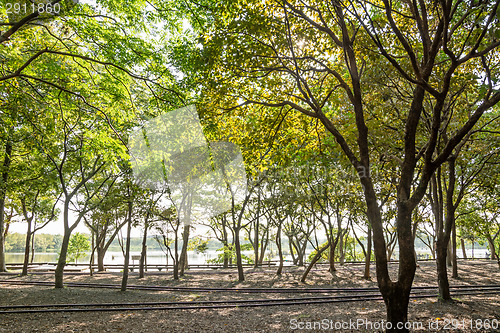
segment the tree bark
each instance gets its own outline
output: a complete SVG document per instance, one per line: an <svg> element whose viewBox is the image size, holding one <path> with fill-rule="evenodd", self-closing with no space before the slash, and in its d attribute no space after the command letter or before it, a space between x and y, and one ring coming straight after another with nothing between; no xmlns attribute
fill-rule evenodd
<svg viewBox="0 0 500 333"><path fill-rule="evenodd" d="M13 149L12 142L9 137L6 143L5 150L1 179L0 188L0 272L6 272L5 251L5 217L4 213L7 188L7 183L10 169L12 150Z"/></svg>
<svg viewBox="0 0 500 333"><path fill-rule="evenodd" d="M452 241L448 242L447 251L447 265L448 267L452 267L452 253L451 242Z"/></svg>
<svg viewBox="0 0 500 333"><path fill-rule="evenodd" d="M284 261L283 256L281 238L281 232L282 226L281 221L278 226L276 237L276 243L278 251L279 259L279 264L276 275L281 276L283 268L284 263L282 262Z"/></svg>
<svg viewBox="0 0 500 333"><path fill-rule="evenodd" d="M447 262L446 258L447 258L448 247L444 239L438 238L437 245L437 259L436 257L438 279L439 297L442 300L447 301L451 300L451 297L449 289L449 283L447 273Z"/></svg>
<svg viewBox="0 0 500 333"><path fill-rule="evenodd" d="M456 228L456 223L453 224L452 235L452 265L453 263L452 270L452 278L458 279L458 266L457 255Z"/></svg>
<svg viewBox="0 0 500 333"><path fill-rule="evenodd" d="M104 263L105 251L104 249L99 246L98 246L96 250L97 250L97 257L98 267L98 271L102 272L105 271Z"/></svg>
<svg viewBox="0 0 500 333"><path fill-rule="evenodd" d="M229 258L228 254L226 250L229 249L229 245L227 229L226 228L227 222L226 217L224 214L222 217L222 233L224 249L223 256L223 268L225 268L225 269L229 267Z"/></svg>
<svg viewBox="0 0 500 333"><path fill-rule="evenodd" d="M329 240L328 242L323 248L319 249L313 258L304 272L301 278L301 282L304 283L305 283L307 276L312 268L321 257L323 252L330 247L331 247L331 241Z"/></svg>
<svg viewBox="0 0 500 333"><path fill-rule="evenodd" d="M244 275L244 273L242 263L241 245L240 242L240 228L239 227L235 228L234 227L235 237L235 246L236 256L238 275L238 280L241 282L245 280Z"/></svg>
<svg viewBox="0 0 500 333"><path fill-rule="evenodd" d="M34 243L35 245L35 233L32 233L31 244L31 252L30 263L33 263L34 259L35 251Z"/></svg>
<svg viewBox="0 0 500 333"><path fill-rule="evenodd" d="M365 279L370 279L370 265L371 261L372 243L372 233L371 226L368 226L367 237L367 246L365 260L364 274L363 277Z"/></svg>
<svg viewBox="0 0 500 333"><path fill-rule="evenodd" d="M32 231L31 232L32 226L32 218L28 218L27 221L28 227L26 235L25 249L23 267L22 271L21 276L26 276L28 273L28 266L29 262L31 245Z"/></svg>
<svg viewBox="0 0 500 333"><path fill-rule="evenodd" d="M259 237L259 232L258 234L259 228L259 223L257 220L257 222L254 229L254 244L253 242L254 248L254 263L253 267L256 268L258 267L259 257L259 241L258 243Z"/></svg>
<svg viewBox="0 0 500 333"><path fill-rule="evenodd" d="M467 259L467 255L465 245L464 239L462 238L461 237L461 242L462 254L464 259Z"/></svg>
<svg viewBox="0 0 500 333"><path fill-rule="evenodd" d="M90 258L89 263L90 276L93 276L93 270L95 254L95 233L91 228L91 254Z"/></svg>
<svg viewBox="0 0 500 333"><path fill-rule="evenodd" d="M128 215L127 230L127 236L125 249L124 266L122 278L121 289L121 291L126 291L127 287L129 272L130 247L130 242L132 223L132 219L133 205L132 200L130 196L130 188L129 190Z"/></svg>
<svg viewBox="0 0 500 333"><path fill-rule="evenodd" d="M490 250L490 259L492 260L497 259L496 249L495 246L493 238L492 239L491 235L486 235L486 239L487 239Z"/></svg>
<svg viewBox="0 0 500 333"><path fill-rule="evenodd" d="M139 265L139 278L143 278L144 276L145 265L146 261L147 249L146 241L147 243L147 237L148 223L146 222L145 224L143 236L142 243L141 255ZM148 219L148 217L145 218Z"/></svg>
<svg viewBox="0 0 500 333"><path fill-rule="evenodd" d="M69 242L71 231L69 230L65 227L60 254L58 260L58 261L55 272L55 288L63 288L63 278L64 270L66 263L67 253Z"/></svg>
<svg viewBox="0 0 500 333"><path fill-rule="evenodd" d="M184 225L183 234L183 240L180 257L179 264L179 275L182 276L184 275L184 272L188 265L187 251L190 233L190 224Z"/></svg>
<svg viewBox="0 0 500 333"><path fill-rule="evenodd" d="M344 237L342 231L342 229L339 229L338 231L341 235L338 246L339 250L339 264L342 266L344 264L345 260L344 241Z"/></svg>
<svg viewBox="0 0 500 333"><path fill-rule="evenodd" d="M331 245L329 248L329 272L331 272L331 273L336 271L335 262L335 255L336 245Z"/></svg>

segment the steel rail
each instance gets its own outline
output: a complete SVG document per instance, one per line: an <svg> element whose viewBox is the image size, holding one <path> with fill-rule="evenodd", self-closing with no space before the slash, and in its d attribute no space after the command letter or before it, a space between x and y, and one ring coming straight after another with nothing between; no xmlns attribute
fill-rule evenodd
<svg viewBox="0 0 500 333"><path fill-rule="evenodd" d="M108 303L87 305L83 304L79 304L80 307L58 308L48 308L41 305L34 309L24 309L0 311L0 314L54 313L63 312L91 312L122 311L144 311L177 310L188 310L211 309L252 307L285 306L314 304L337 303L368 301L383 301L382 297L374 295L373 296L361 295L362 297L347 296L343 298L327 298L323 297L312 299L290 300L284 299L279 299L222 301L200 301L180 302L134 303L140 305L135 307L125 303L126 307ZM453 293L452 296L499 294L500 290L493 291L463 292ZM437 294L425 294L423 295L411 295L409 299L434 298L438 296ZM149 306L152 305L162 305L167 304L172 305L175 303L181 306ZM99 306L94 309L89 306ZM192 305L194 304L207 304L205 305Z"/></svg>
<svg viewBox="0 0 500 333"><path fill-rule="evenodd" d="M378 287L354 288L268 288L221 288L168 286L152 285L128 285L126 289L143 290L166 291L186 291L190 292L194 291L201 292L213 292L217 291L222 292L259 293L318 293L341 292L357 292L378 291ZM64 285L68 287L99 288L120 289L121 285L109 284L87 283L66 282ZM7 280L0 280L0 284L29 285L52 286L54 282L50 281L29 281ZM500 288L500 285L462 285L450 286L450 289L459 289L482 288L490 289ZM411 290L420 290L437 289L437 286L414 286Z"/></svg>
<svg viewBox="0 0 500 333"><path fill-rule="evenodd" d="M378 293L376 294L346 295L312 297L269 299L233 300L216 300L182 301L143 302L137 303L94 303L72 304L57 304L59 303L47 304L13 305L6 305L0 306L0 309L20 309L39 308L41 307L46 308L69 307L75 306L90 307L99 305L102 306L123 306L128 305L128 306L151 305L172 305L195 304L222 303L243 303L266 302L289 301L298 301L322 299L340 299L363 298L378 297L382 296ZM478 291L482 293L484 290L477 289L465 290L468 291ZM415 293L412 292L412 295L424 294L423 292ZM500 287L492 291L498 291L500 294ZM485 293L493 290L490 289L488 289L484 291Z"/></svg>

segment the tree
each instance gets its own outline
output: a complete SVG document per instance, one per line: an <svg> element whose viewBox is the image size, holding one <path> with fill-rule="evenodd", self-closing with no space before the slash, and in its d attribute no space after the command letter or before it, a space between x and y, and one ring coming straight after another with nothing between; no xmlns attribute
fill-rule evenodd
<svg viewBox="0 0 500 333"><path fill-rule="evenodd" d="M407 319L409 296L416 268L414 252L413 212L424 196L433 174L448 158L456 147L462 143L484 113L500 101L500 93L494 89L499 67L493 64L500 44L491 28L499 21L496 16L499 0L476 5L459 1L428 1L397 3L384 0L369 5L363 1L308 3L283 0L279 1L239 3L233 6L212 6L212 11L205 11L209 16L204 49L212 56L217 55L210 68L213 74L206 94L223 109L230 110L252 104L280 110L300 112L320 122L334 137L343 154L357 171L363 191L368 219L372 228L377 271L377 281L387 309L387 319L394 327L388 331L408 331L395 328ZM372 147L382 147L388 142L397 147L397 154L388 153L398 161L395 222L399 249L399 273L395 282L389 276L381 206L371 171L380 159ZM453 99L467 95L475 101L465 109L454 109ZM400 124L390 135L380 130L389 126L395 128L386 120L391 112ZM390 95L379 101L378 94L389 91ZM388 101L395 99L394 108L388 112ZM397 83L387 90L386 82ZM213 90L214 85L221 90L220 94Z"/></svg>
<svg viewBox="0 0 500 333"><path fill-rule="evenodd" d="M67 250L67 254L69 258L77 263L78 259L83 257L87 254L85 253L90 250L90 242L88 236L80 232L76 232L70 238Z"/></svg>

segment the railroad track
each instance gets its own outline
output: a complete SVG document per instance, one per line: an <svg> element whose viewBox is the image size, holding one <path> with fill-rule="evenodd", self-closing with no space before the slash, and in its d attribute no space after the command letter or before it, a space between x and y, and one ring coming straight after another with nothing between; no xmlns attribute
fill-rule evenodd
<svg viewBox="0 0 500 333"><path fill-rule="evenodd" d="M235 300L194 301L154 302L132 303L98 303L76 304L54 304L0 306L0 315L15 314L44 313L77 312L93 312L116 311L121 312L128 311L189 310L212 309L254 307L306 305L315 304L338 303L372 301L383 301L382 297L377 294L360 294L362 295L311 297L271 299ZM461 292L453 293L452 296L469 295L477 295L500 294L500 289L494 290L468 292ZM429 298L434 298L438 296L437 294L411 294L410 299Z"/></svg>
<svg viewBox="0 0 500 333"><path fill-rule="evenodd" d="M204 288L182 287L148 286L135 286L138 290L154 290L211 292L222 291L228 292L261 293L338 293L334 295L326 295L310 297L273 298L240 300L210 300L188 301L152 302L130 303L98 303L76 304L51 304L29 305L8 305L0 306L0 315L36 313L79 312L128 311L177 310L219 309L226 308L283 306L336 303L371 301L382 301L383 299L376 288L292 288L288 289L282 288ZM450 287L453 296L482 295L500 294L500 285L483 285L477 286L461 285ZM437 298L436 287L417 286L412 289L410 299L429 298ZM51 286L52 282L42 281L26 281L0 280L0 284L33 285ZM89 288L119 288L119 285L78 283L66 283L66 286ZM132 290L134 286L130 286Z"/></svg>
<svg viewBox="0 0 500 333"><path fill-rule="evenodd" d="M160 291L195 292L221 292L244 293L333 293L378 292L378 287L352 288L319 288L315 287L307 288L228 288L190 287L172 286L150 285L128 285L127 289L139 290ZM67 282L63 285L67 287L86 288L97 288L120 289L122 285L112 284L86 283ZM500 285L492 284L490 285L460 285L450 286L450 290L496 290L500 290ZM52 287L54 283L51 281L22 281L11 279L9 280L0 280L0 284L23 285L35 285ZM411 291L437 290L436 286L413 286Z"/></svg>

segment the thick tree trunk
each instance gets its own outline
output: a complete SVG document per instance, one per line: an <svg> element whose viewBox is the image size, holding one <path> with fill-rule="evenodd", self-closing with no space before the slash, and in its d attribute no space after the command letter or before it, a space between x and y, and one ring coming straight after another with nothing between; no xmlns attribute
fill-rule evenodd
<svg viewBox="0 0 500 333"><path fill-rule="evenodd" d="M403 286L395 282L385 293L386 295L384 299L387 311L387 328L386 332L409 332L409 330L403 326L408 322L407 312L408 313L409 296L411 288L411 286Z"/></svg>
<svg viewBox="0 0 500 333"><path fill-rule="evenodd" d="M97 249L97 257L98 271L101 272L105 271L104 263L105 251L101 246L98 246Z"/></svg>
<svg viewBox="0 0 500 333"><path fill-rule="evenodd" d="M67 253L69 242L71 232L72 231L66 228L65 228L62 242L61 249L58 261L55 272L55 288L63 288L63 278L64 270L66 263Z"/></svg>
<svg viewBox="0 0 500 333"><path fill-rule="evenodd" d="M336 271L335 262L335 254L336 246L332 245L329 248L329 258L328 256L329 262L329 272L334 272Z"/></svg>
<svg viewBox="0 0 500 333"><path fill-rule="evenodd" d="M490 258L488 258L493 260L498 258L497 257L494 241L490 235L488 235L486 236L488 243L488 244L490 251Z"/></svg>
<svg viewBox="0 0 500 333"><path fill-rule="evenodd" d="M186 270L188 266L188 262L187 251L190 233L190 224L184 225L183 233L183 237L182 242L183 240L182 246L179 263L179 275L182 276L184 275L185 268Z"/></svg>
<svg viewBox="0 0 500 333"><path fill-rule="evenodd" d="M238 280L241 282L245 280L244 275L244 273L242 263L241 247L240 240L240 235L239 237L240 230L239 228L235 228L235 246L236 256L238 275Z"/></svg>
<svg viewBox="0 0 500 333"><path fill-rule="evenodd" d="M447 301L451 300L451 297L449 287L449 283L447 273L447 260L446 260L448 252L448 247L444 239L438 239L437 244L437 256L436 260L437 266L438 284L439 292L439 298L442 300Z"/></svg>

